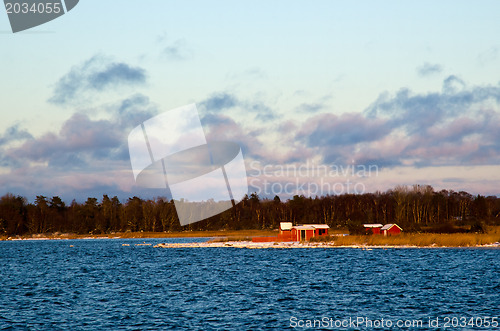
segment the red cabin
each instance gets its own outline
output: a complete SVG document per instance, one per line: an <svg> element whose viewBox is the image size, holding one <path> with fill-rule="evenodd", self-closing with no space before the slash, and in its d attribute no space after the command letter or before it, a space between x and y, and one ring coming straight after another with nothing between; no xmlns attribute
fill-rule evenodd
<svg viewBox="0 0 500 331"><path fill-rule="evenodd" d="M373 234L380 234L380 231L383 226L382 224L363 224L363 225L365 229L365 233L367 233L367 234L371 232Z"/></svg>
<svg viewBox="0 0 500 331"><path fill-rule="evenodd" d="M281 222L280 224L280 228L278 236L278 241L285 242L292 241L292 228L293 226L291 222Z"/></svg>
<svg viewBox="0 0 500 331"><path fill-rule="evenodd" d="M314 237L328 236L328 232L329 226L325 224L305 224L301 225L293 226L291 230L291 239L294 241L307 241Z"/></svg>
<svg viewBox="0 0 500 331"><path fill-rule="evenodd" d="M279 232L276 237L253 237L252 240L254 242L277 242L300 241L307 241L314 237L328 236L328 232L329 226L325 224L308 224L293 226L291 222L281 222Z"/></svg>
<svg viewBox="0 0 500 331"><path fill-rule="evenodd" d="M381 233L385 236L396 235L400 234L402 232L402 228L397 225L398 224L386 224L380 229Z"/></svg>

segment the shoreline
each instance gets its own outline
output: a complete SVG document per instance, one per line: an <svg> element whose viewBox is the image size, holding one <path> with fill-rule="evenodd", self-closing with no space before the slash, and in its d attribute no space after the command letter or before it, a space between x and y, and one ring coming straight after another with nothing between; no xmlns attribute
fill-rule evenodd
<svg viewBox="0 0 500 331"><path fill-rule="evenodd" d="M223 247L247 248L251 249L256 248L348 248L369 249L404 248L500 248L500 227L491 228L491 233L485 234L462 234L410 233L387 237L379 236L361 236L357 235L339 236L333 233L330 240L303 242L252 242L252 237L260 237L265 236L276 237L277 231L269 230L192 231L174 232L119 232L99 235L62 233L39 234L10 237L0 237L0 241L23 241L60 240L91 240L114 239L137 239L198 238L206 238L207 242L163 243L159 244L154 247L177 248Z"/></svg>
<svg viewBox="0 0 500 331"><path fill-rule="evenodd" d="M95 234L97 235L87 234L61 233L43 234L38 234L15 236L10 237L6 236L0 236L0 241L11 241L34 240L50 240L95 239L150 239L173 238L230 238L234 237L241 238L250 238L254 236L275 236L278 231L268 230L221 230L217 231L193 231L171 232L118 232L106 234Z"/></svg>
<svg viewBox="0 0 500 331"><path fill-rule="evenodd" d="M384 245L356 244L346 245L333 242L263 242L241 241L212 241L213 236L195 236L189 235L179 236L173 235L166 237L138 237L84 236L76 238L52 237L22 238L14 238L0 241L47 241L78 240L99 240L122 239L147 239L178 238L206 238L207 242L169 243L160 243L153 246L151 243L136 244L132 246L151 246L155 248L229 248L252 249L304 249L327 248L346 248L366 250L381 249L419 249L468 248L479 248L500 249L500 242L488 244L466 246L452 245L441 246L436 244L423 246L408 244L388 244ZM121 246L129 246L129 244L124 244Z"/></svg>
<svg viewBox="0 0 500 331"><path fill-rule="evenodd" d="M427 248L431 249L440 248L500 248L500 243L471 246L442 246L434 245L428 246L406 245L337 245L332 242L323 243L313 242L267 242L265 243L245 241L209 242L193 243L162 243L152 246L155 248L229 248L252 249L297 249L306 248L310 249L321 248L350 248L366 250L379 249L392 249L396 248L403 249Z"/></svg>

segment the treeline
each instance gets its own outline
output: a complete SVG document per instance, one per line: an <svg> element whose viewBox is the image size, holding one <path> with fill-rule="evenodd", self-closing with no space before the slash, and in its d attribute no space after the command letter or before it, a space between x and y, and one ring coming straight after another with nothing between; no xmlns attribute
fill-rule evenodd
<svg viewBox="0 0 500 331"><path fill-rule="evenodd" d="M136 197L121 201L116 197L111 198L104 194L103 199L90 198L84 203L73 202L67 206L59 196L51 197L37 196L34 203L28 203L24 197L7 194L0 198L0 235L19 235L45 233L63 233L96 234L131 231L162 232L209 230L276 229L280 222L307 223L325 223L334 228L347 228L353 233L361 231L363 223L398 223L406 232L425 231L450 231L454 229L467 229L471 231L482 231L485 225L500 225L500 199L494 196L474 196L468 193L444 190L437 192L430 186L416 185L412 187L400 186L386 192L367 193L360 195L349 194L311 198L298 196L283 202L277 196L273 199L261 199L255 193L247 196L232 209L202 221L181 227L178 219L173 201L160 198L146 200Z"/></svg>

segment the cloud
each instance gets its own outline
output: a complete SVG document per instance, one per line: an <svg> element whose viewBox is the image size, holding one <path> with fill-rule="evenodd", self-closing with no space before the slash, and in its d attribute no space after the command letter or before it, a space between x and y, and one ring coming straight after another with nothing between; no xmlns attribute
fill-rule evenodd
<svg viewBox="0 0 500 331"><path fill-rule="evenodd" d="M228 140L240 143L246 160L256 160L264 164L278 164L305 163L308 159L327 164L351 164L376 165L381 169L412 169L496 165L500 164L500 85L472 85L453 75L443 80L442 90L429 93L415 93L408 89L402 89L394 93L383 93L363 111L340 114L327 113L325 107L312 111L301 119L280 117L273 111L273 106L258 98L246 99L227 91L214 93L198 104L202 123L208 141ZM21 194L30 190L50 191L75 195L79 192L95 192L99 188L125 192L134 188L127 146L127 136L132 128L158 113L157 107L143 94L134 94L106 108L108 118L96 118L77 112L65 121L59 130L52 130L36 138L18 125L8 128L0 138L0 165L10 169L7 174L0 174L0 180L10 190L19 188ZM299 103L293 110L306 105Z"/></svg>
<svg viewBox="0 0 500 331"><path fill-rule="evenodd" d="M325 105L321 103L304 103L300 105L294 109L298 112L315 113L321 110L325 107Z"/></svg>
<svg viewBox="0 0 500 331"><path fill-rule="evenodd" d="M15 124L15 125L9 127L5 130L4 134L0 136L0 146L1 146L13 141L17 141L29 139L32 139L33 137L29 132L24 129L20 129L20 125L19 124Z"/></svg>
<svg viewBox="0 0 500 331"><path fill-rule="evenodd" d="M123 133L110 120L91 120L87 115L76 113L64 123L58 134L51 132L46 133L40 137L35 139L31 139L25 142L21 146L9 150L8 154L14 158L29 161L46 161L53 164L64 164L60 162L61 158L77 160L80 165L84 159L89 157L80 154L85 153L93 153L95 150L117 148L123 142L122 137ZM68 167L72 164L66 164Z"/></svg>
<svg viewBox="0 0 500 331"><path fill-rule="evenodd" d="M395 94L383 93L364 112L348 113L338 115L318 110L302 123L293 123L286 119L282 122L274 120L272 125L251 127L251 123L244 121L237 123L236 119L241 118L234 109L246 109L248 113L264 114L270 111L270 107L264 104L252 108L250 102L244 101L230 93L222 93L214 94L204 102L204 107L211 110L206 112L202 121L215 138L224 139L236 138L244 142L252 158L265 162L276 161L284 163L297 162L309 157L320 158L326 163L349 164L353 159L358 163L377 165L382 168L401 166L407 167L450 166L493 164L500 162L500 86L470 86L457 76L452 75L443 80L442 91L429 93L414 93L408 89L402 89ZM301 104L296 109L305 106ZM275 137L271 143L270 137Z"/></svg>
<svg viewBox="0 0 500 331"><path fill-rule="evenodd" d="M142 94L137 93L119 102L117 106L115 104L116 112L114 115L116 117L115 121L123 128L132 128L138 125L148 119L158 114L158 109L155 105L151 103L150 98Z"/></svg>
<svg viewBox="0 0 500 331"><path fill-rule="evenodd" d="M235 107L240 104L240 101L233 95L226 92L220 92L213 94L205 100L200 103L200 105L209 111L219 111Z"/></svg>
<svg viewBox="0 0 500 331"><path fill-rule="evenodd" d="M90 74L88 77L89 86L96 90L100 90L108 87L113 85L126 84L143 84L146 80L145 70L137 67L132 67L124 63L109 63L103 70Z"/></svg>
<svg viewBox="0 0 500 331"><path fill-rule="evenodd" d="M245 157L249 157L261 159L266 152L266 149L261 140L265 130L261 128L254 128L247 126L245 126L237 122L229 115L209 113L200 119L206 135L207 141L230 141L238 143L242 148Z"/></svg>
<svg viewBox="0 0 500 331"><path fill-rule="evenodd" d="M423 77L441 73L443 69L441 65L437 64L433 64L426 62L425 63L417 68L417 73L421 76Z"/></svg>
<svg viewBox="0 0 500 331"><path fill-rule="evenodd" d="M368 159L385 164L400 164L410 166L471 165L484 164L498 164L500 160L500 122L500 86L469 86L457 76L449 76L443 82L442 93L414 94L409 89L404 89L392 96L383 93L363 114L369 120L385 120L391 131L386 137L373 137L373 141L357 147L353 152L360 159Z"/></svg>
<svg viewBox="0 0 500 331"><path fill-rule="evenodd" d="M9 155L8 152L13 144L10 143L21 143L27 140L33 139L33 136L26 130L20 128L20 124L15 124L15 125L8 127L2 135L0 135L0 167L12 167L16 168L21 166L20 162Z"/></svg>
<svg viewBox="0 0 500 331"><path fill-rule="evenodd" d="M449 94L454 94L456 95L459 91L463 91L465 89L466 85L464 81L458 77L454 75L452 75L448 77L443 81L443 92ZM472 95L470 95L464 94L463 96L467 97L467 98Z"/></svg>
<svg viewBox="0 0 500 331"><path fill-rule="evenodd" d="M211 95L206 99L199 103L200 109L209 112L219 112L232 110L241 112L245 114L253 114L257 120L264 121L268 121L278 118L277 114L268 106L264 103L256 100L249 101L240 99L233 94L228 92L218 92Z"/></svg>
<svg viewBox="0 0 500 331"><path fill-rule="evenodd" d="M78 154L80 153L73 153L70 152L66 153L59 153L50 158L50 160L48 163L48 167L55 169L80 169L82 170L88 167L89 163Z"/></svg>
<svg viewBox="0 0 500 331"><path fill-rule="evenodd" d="M227 125L236 124L236 122L232 119L230 117L218 114L214 114L210 113L208 114L207 114L203 117L201 119L202 126L212 126Z"/></svg>
<svg viewBox="0 0 500 331"><path fill-rule="evenodd" d="M428 128L464 113L473 111L475 108L484 105L488 105L493 102L494 110L500 101L500 86L480 86L468 87L464 81L455 76L449 76L443 82L443 91L424 94L413 94L409 89L402 89L393 96L386 93L381 94L378 99L365 110L364 114L370 118L386 118L390 120L393 127L403 127L411 134L421 132L425 132Z"/></svg>
<svg viewBox="0 0 500 331"><path fill-rule="evenodd" d="M158 113L156 106L152 105L148 98L141 94L135 94L115 104L111 109L107 109L111 117L107 119L92 119L86 114L77 112L64 122L58 132L50 131L40 136L35 138L30 134L15 127L7 130L11 135L15 134L18 137L29 138L20 145L5 150L4 154L22 166L27 166L34 162L45 162L50 166L67 168L88 166L90 170L96 162L121 160L128 162L129 158L127 143L127 136L131 129Z"/></svg>
<svg viewBox="0 0 500 331"><path fill-rule="evenodd" d="M354 113L343 114L339 116L327 113L318 115L306 121L302 127L298 134L298 138L304 140L308 146L343 146L350 145L377 140L387 135L390 131L386 121L378 119L368 119L360 114Z"/></svg>
<svg viewBox="0 0 500 331"><path fill-rule="evenodd" d="M299 105L295 107L294 111L298 113L319 113L320 111L327 112L329 107L329 102L333 96L332 94L327 94L315 101L310 101L304 102ZM304 92L295 91L293 96L304 96L307 94Z"/></svg>
<svg viewBox="0 0 500 331"><path fill-rule="evenodd" d="M297 133L296 138L303 143L306 147L314 149L323 156L323 159L327 162L341 163L350 161L359 145L366 144L379 140L390 134L391 129L387 120L381 119L370 119L358 113L353 113L343 114L339 116L327 113L325 114L319 114L309 119L302 125Z"/></svg>
<svg viewBox="0 0 500 331"><path fill-rule="evenodd" d="M89 92L96 93L100 93L113 88L121 86L128 86L145 85L147 78L145 70L139 67L134 67L122 62L113 62L101 56L94 56L80 65L74 67L57 82L54 89L53 94L48 101L52 103L62 105L74 101Z"/></svg>
<svg viewBox="0 0 500 331"><path fill-rule="evenodd" d="M15 125L8 129L0 137L4 145L0 145L0 168L0 182L4 191L30 196L39 194L64 196L69 199L108 194L126 197L134 185L134 181L131 169L128 149L127 136L132 128L158 113L157 107L150 102L149 98L141 94L135 94L118 102L104 106L106 118L92 118L86 114L75 112L64 122L58 130L51 130L37 137Z"/></svg>
<svg viewBox="0 0 500 331"><path fill-rule="evenodd" d="M192 50L189 47L187 43L184 39L180 39L176 40L172 43L168 45L163 49L162 54L164 56L168 59L171 60L185 60L191 58L193 54Z"/></svg>
<svg viewBox="0 0 500 331"><path fill-rule="evenodd" d="M265 104L261 102L256 102L254 103L245 103L242 107L242 108L247 110L252 113L256 114L255 118L259 120L264 122L273 120L278 118L278 117L274 111L269 107Z"/></svg>
<svg viewBox="0 0 500 331"><path fill-rule="evenodd" d="M394 94L382 93L364 112L346 113L339 115L318 111L302 122L292 122L286 119L262 130L261 136L255 138L261 141L266 141L265 137L277 137L272 141L280 141L273 144L263 144L262 149L255 156L284 163L304 161L308 158L320 159L325 163L349 164L354 160L357 164L376 165L382 168L404 167L465 166L500 164L500 85L482 85L470 86L460 78L452 75L443 80L442 91L429 93L414 93L408 89L402 89Z"/></svg>

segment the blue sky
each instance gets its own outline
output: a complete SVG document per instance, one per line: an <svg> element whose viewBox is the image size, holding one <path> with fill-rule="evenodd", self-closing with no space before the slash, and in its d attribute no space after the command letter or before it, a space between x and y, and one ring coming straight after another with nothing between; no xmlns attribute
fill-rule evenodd
<svg viewBox="0 0 500 331"><path fill-rule="evenodd" d="M22 194L32 200L37 194L60 195L67 199L116 194L122 198L135 195L150 196L159 193L140 190L134 186L126 144L128 132L142 121L158 113L190 103L196 103L208 138L237 140L242 145L247 167L313 164L322 165L377 165L377 175L350 178L363 184L366 191L387 190L397 185L430 184L439 189L465 190L475 194L498 194L500 137L500 42L498 38L500 4L496 1L482 1L480 5L471 1L355 1L123 1L117 2L82 0L72 11L55 20L24 32L12 34L5 11L0 11L0 111L0 193ZM306 176L301 182L318 182L321 178ZM296 178L280 178L266 179L285 182ZM346 178L326 178L333 183Z"/></svg>

